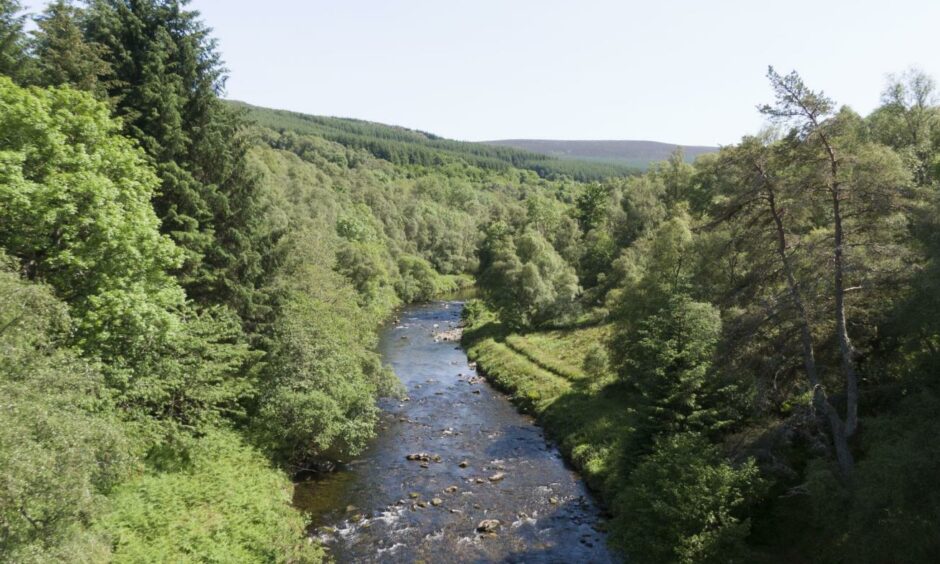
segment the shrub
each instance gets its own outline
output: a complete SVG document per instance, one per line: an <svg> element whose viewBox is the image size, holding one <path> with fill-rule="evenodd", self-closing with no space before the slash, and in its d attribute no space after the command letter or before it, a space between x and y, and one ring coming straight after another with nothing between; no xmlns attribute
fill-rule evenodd
<svg viewBox="0 0 940 564"><path fill-rule="evenodd" d="M747 561L747 553L743 542L751 527L745 512L762 485L756 465L750 461L736 468L723 459L718 450L703 437L692 433L684 433L658 439L653 453L644 459L629 476L628 484L616 501L619 510L614 539L623 546L630 557L640 562L677 562L686 563Z"/></svg>
<svg viewBox="0 0 940 564"><path fill-rule="evenodd" d="M281 473L270 467L261 454L244 444L238 436L230 431L219 430L208 433L190 448L191 463L182 471L164 472L152 471L117 488L109 512L98 520L96 527L108 536L113 546L114 560L126 562L266 562L319 562L322 558L321 549L303 538L305 519L291 505L291 484Z"/></svg>

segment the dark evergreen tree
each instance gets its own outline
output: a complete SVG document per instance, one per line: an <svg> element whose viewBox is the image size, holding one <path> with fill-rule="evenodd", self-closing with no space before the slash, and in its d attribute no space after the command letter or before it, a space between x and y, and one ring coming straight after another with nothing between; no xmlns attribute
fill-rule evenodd
<svg viewBox="0 0 940 564"><path fill-rule="evenodd" d="M29 61L27 56L26 37L24 30L25 16L22 12L22 4L17 0L0 0L0 73L11 77L15 80L22 81L28 74L28 65Z"/></svg>
<svg viewBox="0 0 940 564"><path fill-rule="evenodd" d="M110 66L104 59L105 49L101 44L86 42L81 26L83 11L67 0L58 0L51 3L42 14L36 18L38 29L33 32L32 47L36 70L34 80L37 84L45 86L67 85L93 93L98 98L107 98L107 89L113 74Z"/></svg>
<svg viewBox="0 0 940 564"><path fill-rule="evenodd" d="M154 160L162 184L154 203L164 229L188 255L178 274L190 297L204 303L219 302L235 306L243 315L251 312L254 292L261 271L259 252L253 247L259 221L256 183L245 167L246 142L239 133L244 121L219 98L224 88L226 73L210 29L202 23L199 12L185 9L188 2L176 0L97 0L90 3L86 27L86 39L106 47L105 59L114 70L116 80L108 85L108 95L115 100L117 115L123 118L127 133L136 138Z"/></svg>

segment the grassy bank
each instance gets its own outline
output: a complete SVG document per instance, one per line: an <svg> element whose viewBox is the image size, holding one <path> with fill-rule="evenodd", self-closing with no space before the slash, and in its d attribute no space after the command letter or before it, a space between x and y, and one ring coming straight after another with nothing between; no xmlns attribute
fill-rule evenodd
<svg viewBox="0 0 940 564"><path fill-rule="evenodd" d="M508 394L521 409L535 416L551 438L557 442L563 454L581 473L589 486L617 517L615 500L618 483L622 483L619 466L624 442L632 433L630 410L625 409L624 391L616 384L613 376L597 357L597 348L607 337L611 329L609 325L603 325L519 334L511 334L487 312L469 318L463 341L471 360L476 361L479 369L494 385Z"/></svg>

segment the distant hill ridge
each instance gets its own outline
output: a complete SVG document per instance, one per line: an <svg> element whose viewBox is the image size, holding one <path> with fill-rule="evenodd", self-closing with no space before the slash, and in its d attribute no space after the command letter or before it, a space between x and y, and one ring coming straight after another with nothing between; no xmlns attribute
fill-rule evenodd
<svg viewBox="0 0 940 564"><path fill-rule="evenodd" d="M558 140L536 139L507 139L482 142L489 145L510 147L527 151L544 154L559 158L585 160L620 164L633 167L646 168L652 163L664 160L680 145L653 141L635 140ZM691 161L700 155L719 151L718 147L704 146L689 146L681 145L687 160Z"/></svg>
<svg viewBox="0 0 940 564"><path fill-rule="evenodd" d="M291 131L299 134L318 136L345 146L370 152L377 157L399 165L442 166L461 161L482 168L500 170L515 168L532 170L544 178L568 177L582 181L592 181L637 174L640 169L619 163L557 157L509 147L472 142L451 140L423 131L355 119L312 115L253 106L242 102L230 101L233 106L243 109L259 125L279 131Z"/></svg>
<svg viewBox="0 0 940 564"><path fill-rule="evenodd" d="M423 131L356 119L320 116L254 106L242 102L230 101L233 106L242 108L257 124L277 130L318 136L343 145L368 151L377 157L401 165L440 166L459 160L483 168L502 170L513 167L531 170L546 178L570 177L582 181L592 181L635 174L648 167L651 163L667 159L677 145L646 141L599 141L513 140L486 142L455 141ZM684 147L687 160L692 160L700 154L716 151L714 147Z"/></svg>

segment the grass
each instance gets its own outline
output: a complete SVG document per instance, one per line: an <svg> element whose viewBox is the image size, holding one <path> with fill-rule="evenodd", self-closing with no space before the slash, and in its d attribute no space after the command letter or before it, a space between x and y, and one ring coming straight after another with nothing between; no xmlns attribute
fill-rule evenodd
<svg viewBox="0 0 940 564"><path fill-rule="evenodd" d="M534 415L565 456L581 473L588 485L605 505L616 513L614 499L622 483L621 469L623 442L632 434L631 415L625 393L608 370L589 372L584 369L584 360L591 350L605 341L611 330L609 325L604 325L518 334L509 333L489 315L482 315L481 319L466 328L463 340L470 358L478 363L479 370L497 387L506 392L521 409Z"/></svg>

